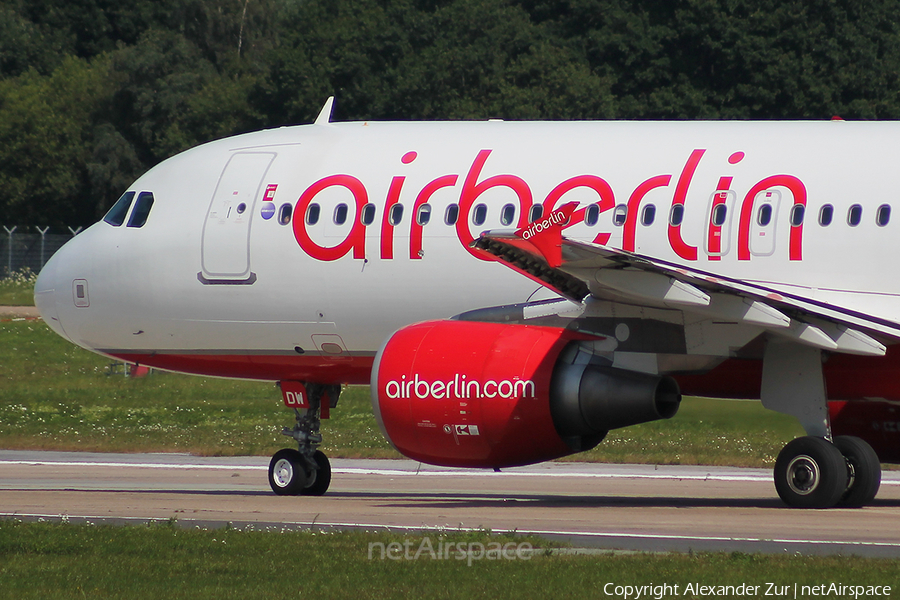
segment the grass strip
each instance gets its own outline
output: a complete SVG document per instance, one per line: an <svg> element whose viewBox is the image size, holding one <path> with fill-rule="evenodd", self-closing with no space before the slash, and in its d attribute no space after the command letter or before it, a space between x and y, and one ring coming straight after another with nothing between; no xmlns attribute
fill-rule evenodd
<svg viewBox="0 0 900 600"><path fill-rule="evenodd" d="M900 560L845 557L811 557L733 553L575 555L540 551L529 553L524 543L539 549L541 540L478 532L449 532L424 536L387 533L302 531L185 530L171 524L121 527L39 523L26 524L0 521L0 597L18 600L96 597L109 598L191 598L349 598L360 599L409 598L582 598L615 597L615 586L678 585L678 592L641 596L663 598L704 597L698 586L761 586L744 597L764 597L770 582L791 593L778 596L793 598L793 586L847 585L900 587ZM379 550L395 543L395 561ZM506 547L506 554L495 549L490 555L491 543ZM814 597L854 597L825 594Z"/></svg>
<svg viewBox="0 0 900 600"><path fill-rule="evenodd" d="M16 271L0 279L0 306L34 306L33 290L37 275L27 268Z"/></svg>
<svg viewBox="0 0 900 600"><path fill-rule="evenodd" d="M0 447L11 449L33 449L120 452L188 452L200 455L269 455L291 443L280 431L293 423L293 414L283 406L280 393L272 383L217 379L158 372L139 379L112 373L110 360L81 349L55 335L41 320L0 321ZM629 463L771 466L784 443L803 432L793 419L764 409L759 402L685 398L680 412L672 419L613 431L595 450L571 456L571 460ZM323 423L324 449L331 457L399 457L382 436L373 417L368 387L348 387L331 419Z"/></svg>

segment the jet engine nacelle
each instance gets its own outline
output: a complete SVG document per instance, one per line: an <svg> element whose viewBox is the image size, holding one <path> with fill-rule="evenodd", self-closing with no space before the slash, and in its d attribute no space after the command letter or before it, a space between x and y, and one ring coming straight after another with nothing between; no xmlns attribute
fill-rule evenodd
<svg viewBox="0 0 900 600"><path fill-rule="evenodd" d="M394 333L376 357L372 375L372 398L375 415L387 439L403 454L418 461L446 466L505 467L541 462L594 447L611 429L675 415L681 395L673 379L617 369L583 346L589 336L557 328L449 320L428 322L406 327Z"/></svg>

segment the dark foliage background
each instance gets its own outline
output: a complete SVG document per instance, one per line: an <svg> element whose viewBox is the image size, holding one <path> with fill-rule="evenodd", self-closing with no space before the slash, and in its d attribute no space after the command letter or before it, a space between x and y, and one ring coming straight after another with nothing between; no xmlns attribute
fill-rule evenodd
<svg viewBox="0 0 900 600"><path fill-rule="evenodd" d="M335 119L826 119L837 113L847 119L897 119L900 113L900 2L877 0L0 0L0 223L23 226L84 226L96 220L135 177L162 159L201 142L262 127L311 121L329 94L337 97Z"/></svg>

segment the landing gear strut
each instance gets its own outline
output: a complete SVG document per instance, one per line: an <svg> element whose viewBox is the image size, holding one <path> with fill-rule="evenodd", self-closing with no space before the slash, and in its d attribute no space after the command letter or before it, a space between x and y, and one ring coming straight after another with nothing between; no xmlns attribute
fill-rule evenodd
<svg viewBox="0 0 900 600"><path fill-rule="evenodd" d="M282 449L271 458L268 473L269 482L273 491L279 495L300 495L319 496L325 494L331 482L331 470L330 463L326 455L317 448L323 440L320 431L320 418L326 418L330 407L335 405L341 390L339 385L306 384L302 396L299 392L291 398L300 397L303 408L294 408L296 418L296 422L293 428L284 428L282 433L293 438L298 444L298 449Z"/></svg>

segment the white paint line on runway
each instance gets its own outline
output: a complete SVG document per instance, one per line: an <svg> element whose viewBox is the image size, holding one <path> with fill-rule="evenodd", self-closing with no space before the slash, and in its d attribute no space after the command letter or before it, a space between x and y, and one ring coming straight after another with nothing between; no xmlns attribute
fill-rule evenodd
<svg viewBox="0 0 900 600"><path fill-rule="evenodd" d="M770 482L772 477L769 473L751 472L743 474L724 474L712 472L703 474L671 473L605 472L583 472L543 470L539 472L475 470L466 469L450 470L408 470L375 468L333 467L331 473L353 475L375 475L391 477L427 477L432 476L453 477L561 478L610 479L634 479L657 480L743 482ZM180 464L172 463L77 461L0 460L0 465L78 467L130 468L155 469L194 470L268 471L266 465L226 465L191 463ZM881 485L900 485L900 479L884 477Z"/></svg>
<svg viewBox="0 0 900 600"><path fill-rule="evenodd" d="M215 465L193 464L155 463L105 462L61 461L15 460L0 460L0 465L43 466L102 467L166 469L185 470L199 469L206 470L266 470L268 467L257 465Z"/></svg>
<svg viewBox="0 0 900 600"><path fill-rule="evenodd" d="M707 474L701 475L673 474L603 473L594 473L566 471L562 472L544 471L539 473L507 471L496 472L488 470L449 470L433 471L429 470L417 471L369 468L332 468L332 474L376 475L394 477L406 476L423 477L431 476L450 477L538 477L542 478L551 477L611 479L701 480L722 481L767 481L771 478L767 475L756 474L736 475ZM41 466L139 468L185 470L229 470L266 471L268 467L257 465L215 465L195 464L149 463L46 461L28 460L0 460L0 465Z"/></svg>

